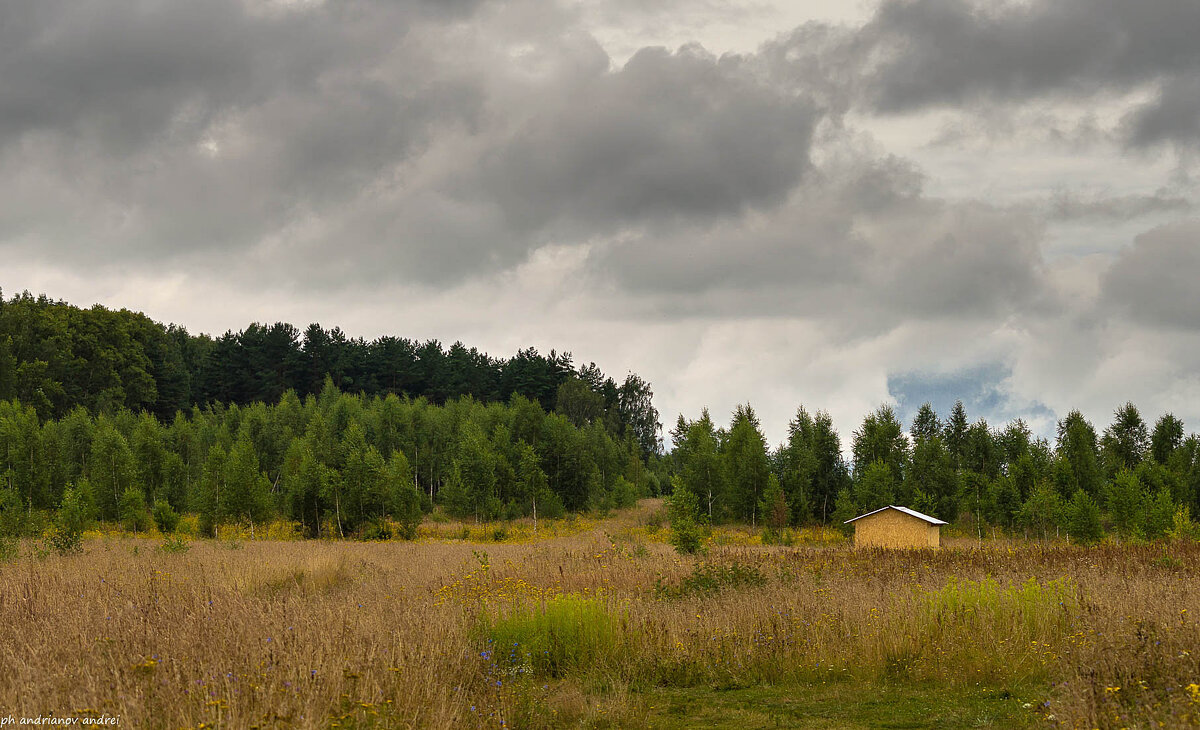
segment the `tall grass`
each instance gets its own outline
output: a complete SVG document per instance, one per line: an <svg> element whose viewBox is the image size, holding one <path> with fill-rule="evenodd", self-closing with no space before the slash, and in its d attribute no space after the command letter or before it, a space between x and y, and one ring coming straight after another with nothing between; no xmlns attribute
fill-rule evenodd
<svg viewBox="0 0 1200 730"><path fill-rule="evenodd" d="M0 707L15 715L110 713L128 727L431 727L641 726L653 687L813 686L824 682L929 681L951 686L995 685L1022 695L1032 715L1069 727L1188 726L1200 715L1200 635L1198 593L1200 547L1190 542L1084 548L1057 543L970 542L938 551L888 551L830 547L712 546L704 561L677 556L667 545L642 539L645 523L621 514L592 528L526 543L262 541L191 540L187 551L159 551L160 538L89 537L78 555L47 552L27 541L0 566Z"/></svg>
<svg viewBox="0 0 1200 730"><path fill-rule="evenodd" d="M532 605L519 603L496 617L485 613L481 618L479 632L487 646L480 654L486 659L492 659L508 672L561 677L572 672L593 671L612 664L619 656L618 620L600 600L566 594Z"/></svg>

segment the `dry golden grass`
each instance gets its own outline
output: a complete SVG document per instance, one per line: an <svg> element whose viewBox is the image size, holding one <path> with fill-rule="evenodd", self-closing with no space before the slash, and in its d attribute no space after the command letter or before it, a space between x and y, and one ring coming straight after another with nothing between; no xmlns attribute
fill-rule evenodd
<svg viewBox="0 0 1200 730"><path fill-rule="evenodd" d="M14 715L120 715L123 727L462 727L639 726L651 721L645 690L654 687L737 687L887 680L1017 688L1028 696L1030 718L1070 727L1193 726L1200 714L1199 546L1190 544L1080 548L1054 542L964 541L941 551L860 551L830 539L835 546L765 547L758 544L713 544L705 558L682 558L657 539L653 503L579 529L538 525L550 538L534 542L514 527L521 543L465 542L457 525L436 525L417 543L195 540L187 552L161 552L158 539L105 536L88 539L82 555L26 555L0 566L0 708ZM555 605L555 596L566 596L613 618L588 662L574 663L568 647L557 672L532 672L513 649L488 644L489 626L520 633L547 630L528 618ZM762 581L727 589L692 580L698 565L735 566Z"/></svg>

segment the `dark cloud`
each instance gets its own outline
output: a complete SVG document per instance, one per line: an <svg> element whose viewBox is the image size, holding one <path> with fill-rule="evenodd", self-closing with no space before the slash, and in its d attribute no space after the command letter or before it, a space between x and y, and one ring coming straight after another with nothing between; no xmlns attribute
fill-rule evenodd
<svg viewBox="0 0 1200 730"><path fill-rule="evenodd" d="M1191 220L1158 227L1138 237L1132 246L1119 254L1104 278L1102 299L1110 306L1143 324L1193 330L1200 329L1200 290L1195 281L1200 268L1200 221Z"/></svg>
<svg viewBox="0 0 1200 730"><path fill-rule="evenodd" d="M298 311L357 300L361 320L395 333L415 321L470 322L477 332L550 329L565 340L598 330L669 380L691 365L697 391L719 381L733 402L764 378L744 365L744 352L761 352L785 383L794 372L810 372L851 411L891 392L903 402L966 390L973 409L1002 412L981 383L1053 378L1056 391L1109 396L1126 371L1131 331L1196 329L1200 306L1187 275L1199 270L1196 222L1154 229L1104 267L1126 228L1193 212L1186 185L1163 186L1154 145L1194 146L1200 138L1200 4L1165 0L886 0L861 27L806 24L750 53L716 56L696 46L631 50L664 17L677 29L757 12L758 4L591 2L447 0L0 0L0 257L25 279L97 282L123 294L149 288L161 303L225 294L222 311L254 308L272 296L290 298ZM595 18L619 20L639 16L639 30L600 45ZM951 362L993 362L1014 345L1026 348L1003 366L924 377ZM1087 250L1042 237L1046 225L1097 245ZM929 167L888 154L903 146ZM538 306L513 304L540 287ZM926 119L940 136L922 148ZM1196 362L1194 354L1167 354L1172 363ZM700 343L695 364L679 355Z"/></svg>
<svg viewBox="0 0 1200 730"><path fill-rule="evenodd" d="M919 173L896 158L875 158L859 149L820 165L769 218L751 213L712 226L677 229L668 234L651 230L604 249L595 256L597 269L633 292L684 298L684 309L734 316L749 315L798 316L819 312L822 318L841 322L854 330L887 328L912 317L991 317L1033 306L1043 298L1038 224L1032 216L977 203L953 202L923 197Z"/></svg>
<svg viewBox="0 0 1200 730"><path fill-rule="evenodd" d="M445 33L478 3L376 2L369 0L291 5L222 0L200 3L49 0L6 8L0 27L0 162L9 181L0 202L0 245L19 246L23 240L51 258L73 249L81 263L112 262L121 252L162 261L215 249L247 250L270 237L289 236L306 221L334 214L351 201L375 195L393 171L447 128L476 124L483 105L482 80L430 54L425 34ZM42 207L73 211L65 228L47 237L47 218L22 215L29 197Z"/></svg>
<svg viewBox="0 0 1200 730"><path fill-rule="evenodd" d="M1132 108L1125 126L1129 145L1143 146L1164 141L1194 143L1200 135L1196 79L1200 71L1200 44L1194 43L1195 29L1200 27L1200 4L1179 0L1003 0L884 0L866 25L853 29L808 25L764 47L764 54L780 74L812 89L834 109L856 107L875 113L904 113L934 108L975 109L994 133L1012 113L1011 105L1044 100L1109 98L1156 85L1162 90L1157 100ZM1068 133L1098 135L1099 130L1075 129Z"/></svg>
<svg viewBox="0 0 1200 730"><path fill-rule="evenodd" d="M558 220L582 221L602 230L666 218L710 218L779 203L805 171L816 116L810 104L759 83L737 60L719 60L697 47L686 47L675 53L655 48L639 51L619 72L599 74L547 96L548 105L523 124L512 137L488 155L482 177L485 194L499 203L516 226L533 229Z"/></svg>
<svg viewBox="0 0 1200 730"><path fill-rule="evenodd" d="M1124 0L1038 0L1000 3L965 0L887 0L857 40L871 54L864 83L871 100L882 110L896 111L936 104L959 104L981 98L1021 98L1048 93L1090 93L1200 69L1200 48L1194 41L1194 29L1200 26L1200 5L1178 0L1144 0L1133 4Z"/></svg>
<svg viewBox="0 0 1200 730"><path fill-rule="evenodd" d="M1200 141L1200 68L1188 76L1172 78L1164 82L1156 100L1132 111L1125 121L1130 141L1137 146L1146 146L1162 142L1175 142L1192 145Z"/></svg>

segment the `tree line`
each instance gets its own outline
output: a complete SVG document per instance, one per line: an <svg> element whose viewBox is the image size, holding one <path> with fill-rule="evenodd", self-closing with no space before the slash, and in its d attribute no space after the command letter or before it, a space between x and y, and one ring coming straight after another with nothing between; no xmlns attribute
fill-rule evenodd
<svg viewBox="0 0 1200 730"><path fill-rule="evenodd" d="M327 378L341 391L369 396L404 395L438 405L467 396L484 403L507 402L516 394L540 404L543 410L566 412L575 424L599 420L614 438L631 432L646 457L660 449L660 427L648 383L632 373L619 385L593 363L576 368L569 353L540 354L535 348L522 349L509 359L495 358L458 342L445 349L438 340L419 341L388 336L369 341L312 323L303 332L288 323L257 324L213 338L204 334L193 336L180 326L160 324L140 313L94 306L86 309L26 292L6 300L0 291L0 400L17 400L33 408L41 419L63 418L79 406L93 414L146 411L165 422L196 405L276 403L290 390L301 398L320 393Z"/></svg>
<svg viewBox="0 0 1200 730"><path fill-rule="evenodd" d="M828 413L800 408L789 426L787 441L770 450L752 407L737 406L727 427L718 427L705 409L695 421L680 417L670 434L674 445L670 457L674 488L687 493L679 500L704 521L761 523L770 531L812 523L840 525L849 518L891 504L901 504L951 522L968 517L974 522L1044 536L1065 531L1082 540L1097 539L1106 527L1122 535L1155 538L1183 525L1191 529L1190 515L1200 509L1200 437L1185 434L1183 422L1170 413L1162 415L1151 429L1132 402L1116 409L1112 423L1101 433L1077 410L1058 421L1055 441L1035 437L1022 419L995 430L983 419L971 423L960 400L944 421L927 402L918 410L907 433L892 409L886 405L867 415L852 436L850 461L843 458L840 440Z"/></svg>
<svg viewBox="0 0 1200 730"><path fill-rule="evenodd" d="M456 517L485 520L627 506L641 495L658 492L660 479L647 465L634 434L616 439L599 416L574 420L518 393L506 403L484 403L466 395L437 405L423 397L367 396L340 392L330 377L319 393L302 399L290 389L274 404L215 404L179 412L165 424L147 411L92 414L80 406L61 418L42 419L34 407L16 400L0 402L0 534L40 534L60 507L87 520L119 522L133 530L148 529L151 519L169 531L184 511L198 514L201 529L210 534L220 523L255 525L279 518L299 523L310 536L379 536L398 522L410 535L423 514L437 504ZM560 388L564 395L574 386L566 382Z"/></svg>

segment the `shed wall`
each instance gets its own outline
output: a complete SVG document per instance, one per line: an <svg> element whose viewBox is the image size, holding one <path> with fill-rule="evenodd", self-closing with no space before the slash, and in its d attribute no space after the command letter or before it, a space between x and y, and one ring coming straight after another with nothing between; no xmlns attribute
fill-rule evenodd
<svg viewBox="0 0 1200 730"><path fill-rule="evenodd" d="M940 546L940 528L936 525L930 525L924 521L896 510L889 509L861 519L855 522L855 545L897 548L914 548L931 547L935 548Z"/></svg>

